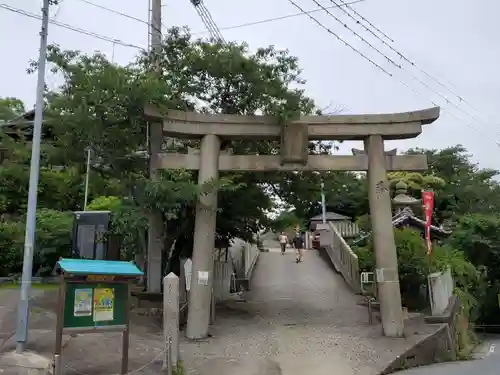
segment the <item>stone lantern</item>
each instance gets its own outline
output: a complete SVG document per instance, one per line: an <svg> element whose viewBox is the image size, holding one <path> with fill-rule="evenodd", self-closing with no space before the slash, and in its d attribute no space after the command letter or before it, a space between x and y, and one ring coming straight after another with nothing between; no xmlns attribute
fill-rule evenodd
<svg viewBox="0 0 500 375"><path fill-rule="evenodd" d="M406 183L400 180L395 186L396 190L396 194L392 200L396 215L400 213L404 210L410 210L411 212L411 207L420 204L420 200L408 195L407 196L407 191L408 187Z"/></svg>

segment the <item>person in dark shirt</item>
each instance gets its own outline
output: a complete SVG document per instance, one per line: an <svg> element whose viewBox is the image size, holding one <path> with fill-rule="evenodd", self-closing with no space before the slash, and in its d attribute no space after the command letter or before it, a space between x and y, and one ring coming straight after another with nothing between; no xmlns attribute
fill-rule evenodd
<svg viewBox="0 0 500 375"><path fill-rule="evenodd" d="M302 258L302 252L304 248L304 240L300 233L301 232L296 232L295 236L293 239L293 243L294 247L296 250L296 263L297 263L301 262Z"/></svg>

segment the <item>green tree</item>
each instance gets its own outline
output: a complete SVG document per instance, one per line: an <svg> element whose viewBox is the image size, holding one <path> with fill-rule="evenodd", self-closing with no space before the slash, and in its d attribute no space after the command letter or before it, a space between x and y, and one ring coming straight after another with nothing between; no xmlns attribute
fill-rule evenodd
<svg viewBox="0 0 500 375"><path fill-rule="evenodd" d="M438 223L445 221L456 222L459 217L470 212L486 213L497 212L500 208L500 185L492 178L500 173L495 170L481 168L470 160L470 156L462 145L458 145L441 150L429 150L419 149L409 150L407 154L422 154L427 155L430 170L422 175L440 178L445 182L442 186L435 186L435 217Z"/></svg>
<svg viewBox="0 0 500 375"><path fill-rule="evenodd" d="M473 213L461 217L452 235L449 240L450 245L456 248L461 249L467 258L477 267L485 270L487 286L486 291L486 295L481 298L481 303L478 324L497 325L500 323L500 319L498 315L500 287L500 217L497 213L487 214Z"/></svg>
<svg viewBox="0 0 500 375"><path fill-rule="evenodd" d="M25 113L25 107L23 102L19 99L11 97L1 98L0 96L0 120L10 120Z"/></svg>
<svg viewBox="0 0 500 375"><path fill-rule="evenodd" d="M45 276L51 272L58 258L62 256L69 256L71 252L71 239L72 217L70 213L47 209L41 209L37 210L37 222L35 243L36 244L33 269L35 274ZM20 273L22 270L22 263L25 228L25 218L21 217L16 220L0 221L0 258L0 275L5 276L12 273Z"/></svg>
<svg viewBox="0 0 500 375"><path fill-rule="evenodd" d="M483 276L480 270L467 260L460 248L454 248L450 246L439 246L434 243L432 256L428 257L425 243L420 232L409 228L394 230L395 240L397 252L400 283L403 305L411 309L422 309L428 307L428 300L425 296L427 284L427 277L430 273L440 271L450 267L456 285L467 299L470 308L476 308L484 291ZM358 256L361 271L374 272L375 262L373 243L370 238L366 247L355 247L354 249Z"/></svg>
<svg viewBox="0 0 500 375"><path fill-rule="evenodd" d="M300 172L296 173L285 174L281 176L281 181L275 184L273 188L274 193L289 205L295 208L297 216L302 220L306 221L317 214L321 213L321 182L324 182L324 188L327 210L333 211L354 218L358 217L368 211L368 198L365 178L357 175L351 172L326 172L321 174L313 172Z"/></svg>
<svg viewBox="0 0 500 375"><path fill-rule="evenodd" d="M191 252L195 198L207 189L220 188L217 237L226 241L236 236L249 239L268 222L265 213L273 204L267 192L266 180L273 177L255 173L222 174L220 182L200 187L196 184L197 174L184 171L163 171L158 182L150 182L147 177L146 158L147 124L143 114L145 105L157 105L163 108L202 111L213 113L252 114L262 113L277 115L282 121L302 113L312 113L315 104L300 91L289 87L302 83L296 58L270 47L251 53L246 45L221 45L193 39L183 30L175 28L166 33L161 51L143 54L125 68L112 63L104 56L99 54L87 56L74 51L65 51L56 46L49 47L48 61L64 79L62 86L47 95L46 127L51 131L51 145L43 161L50 168L55 165L70 166L76 170L75 174L82 179L84 150L88 147L92 150L91 180L112 181L113 195L119 197L130 212L145 212L152 207L162 209L167 234L164 246L167 253L174 248L174 257ZM277 142L241 142L222 145L233 148L235 153L278 153ZM196 141L186 142L182 141L167 146L180 151L199 145ZM152 61L159 61L162 71L160 77L151 71ZM77 197L81 192L76 186L68 196ZM93 199L103 194L95 193L90 190ZM66 208L71 203L60 200Z"/></svg>

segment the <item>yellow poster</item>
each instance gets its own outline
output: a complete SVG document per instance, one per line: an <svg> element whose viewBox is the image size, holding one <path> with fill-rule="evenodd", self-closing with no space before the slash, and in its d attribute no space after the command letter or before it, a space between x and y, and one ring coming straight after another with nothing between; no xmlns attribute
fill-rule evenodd
<svg viewBox="0 0 500 375"><path fill-rule="evenodd" d="M114 289L110 288L95 288L94 293L93 320L96 322L103 321L109 321L113 320L114 314Z"/></svg>

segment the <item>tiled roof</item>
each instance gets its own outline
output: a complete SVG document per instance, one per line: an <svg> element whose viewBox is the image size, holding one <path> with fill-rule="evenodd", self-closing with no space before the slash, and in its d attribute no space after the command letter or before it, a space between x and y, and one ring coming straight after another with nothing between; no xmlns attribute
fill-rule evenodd
<svg viewBox="0 0 500 375"><path fill-rule="evenodd" d="M393 227L397 228L401 226L409 224L412 227L416 227L421 229L425 229L425 221L415 216L410 208L404 208L401 212L392 217L392 223ZM449 236L452 232L444 229L444 228L431 225L430 229L433 234L438 236L445 237ZM358 244L364 240L371 236L372 232L368 232L370 233L366 233L352 243L352 245Z"/></svg>
<svg viewBox="0 0 500 375"><path fill-rule="evenodd" d="M326 220L329 221L335 221L350 220L350 218L346 216L333 212L326 212ZM310 221L321 221L322 219L322 214L321 214L311 218Z"/></svg>

